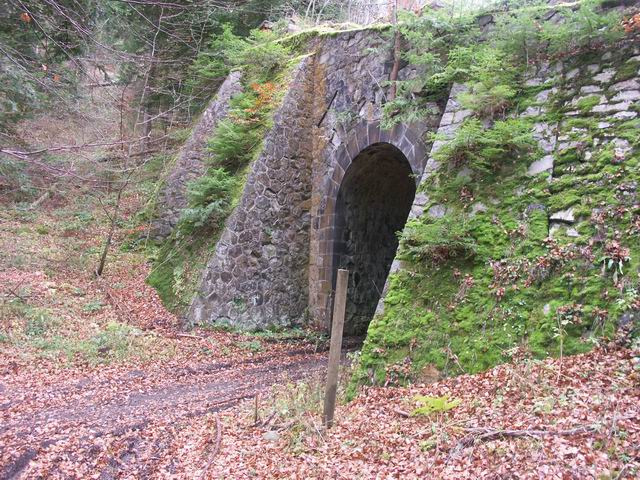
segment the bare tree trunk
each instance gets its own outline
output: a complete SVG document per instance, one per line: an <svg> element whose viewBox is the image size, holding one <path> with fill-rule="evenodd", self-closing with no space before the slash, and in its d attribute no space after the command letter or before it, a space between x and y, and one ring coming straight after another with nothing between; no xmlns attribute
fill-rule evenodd
<svg viewBox="0 0 640 480"><path fill-rule="evenodd" d="M143 126L144 137L147 137L147 140L143 140L142 151L147 150L148 135L151 129L151 120L149 112L149 108L146 104L151 88L149 81L153 76L155 65L155 58L157 43L157 39L158 35L161 30L161 25L163 18L164 10L162 7L158 19L157 29L154 36L149 57L149 66L146 71L136 120L133 131L135 134L142 113L143 118L142 122ZM128 157L132 154L130 145L128 153Z"/></svg>
<svg viewBox="0 0 640 480"><path fill-rule="evenodd" d="M401 48L400 49L401 41L401 36L398 24L398 0L395 0L393 15L393 21L395 30L394 41L394 61L390 77L391 87L390 85L389 100L391 101L395 99L397 92L397 82L399 71Z"/></svg>
<svg viewBox="0 0 640 480"><path fill-rule="evenodd" d="M142 151L145 151L149 149L149 144L151 135L152 125L151 115L149 111L149 107L141 106L144 110L143 117L143 130L142 137L143 135Z"/></svg>
<svg viewBox="0 0 640 480"><path fill-rule="evenodd" d="M316 24L316 25L320 24L321 20L321 17L324 11L325 7L329 4L330 0L325 0L325 1L320 9L320 10L317 15Z"/></svg>
<svg viewBox="0 0 640 480"><path fill-rule="evenodd" d="M125 93L128 85L125 85L122 90L121 95L119 108L120 122L119 127L120 131L120 135L121 149L124 153L125 149L124 134L124 117Z"/></svg>
<svg viewBox="0 0 640 480"><path fill-rule="evenodd" d="M120 212L120 207L122 195L128 184L130 178L128 178L123 184L118 191L114 208L113 213L110 215L104 205L103 208L110 221L110 227L100 259L99 264L95 272L96 276L100 277L102 274L106 265L107 256L112 242Z"/></svg>
<svg viewBox="0 0 640 480"><path fill-rule="evenodd" d="M313 18L315 10L315 0L311 0L308 5L305 15L305 20L308 20L310 16Z"/></svg>

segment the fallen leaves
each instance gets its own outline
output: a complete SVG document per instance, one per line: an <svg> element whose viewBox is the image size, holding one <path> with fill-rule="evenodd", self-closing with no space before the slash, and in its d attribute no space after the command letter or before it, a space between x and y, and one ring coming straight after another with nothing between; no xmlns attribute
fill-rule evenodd
<svg viewBox="0 0 640 480"><path fill-rule="evenodd" d="M239 419L236 412L224 414L226 442L211 473L213 478L425 478L449 479L506 478L611 478L634 479L640 470L640 385L633 366L633 354L628 351L607 352L599 350L586 355L565 358L562 377L557 377L558 360L549 360L528 365L504 365L478 375L464 375L432 384L407 388L366 388L356 400L337 411L335 428L322 433L323 442L310 435L304 442L305 447L293 453L283 440L276 448L261 439L261 430L250 425L250 404L243 407L244 416ZM410 417L400 414L409 412L416 395L434 397L454 396L462 401L455 409L428 417ZM541 417L534 412L536 402L546 398L554 399L553 407ZM523 374L531 385L523 381Z"/></svg>

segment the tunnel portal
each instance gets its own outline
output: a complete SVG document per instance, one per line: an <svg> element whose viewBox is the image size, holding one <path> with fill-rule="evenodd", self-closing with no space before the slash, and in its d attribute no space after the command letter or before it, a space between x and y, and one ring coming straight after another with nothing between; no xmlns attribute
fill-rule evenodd
<svg viewBox="0 0 640 480"><path fill-rule="evenodd" d="M409 214L416 192L416 185L409 162L399 149L388 143L377 143L362 150L354 159L346 172L338 193L334 228L333 273L334 287L337 269L346 267L350 272L345 323L345 336L364 336L373 316L398 246L397 232L402 230Z"/></svg>

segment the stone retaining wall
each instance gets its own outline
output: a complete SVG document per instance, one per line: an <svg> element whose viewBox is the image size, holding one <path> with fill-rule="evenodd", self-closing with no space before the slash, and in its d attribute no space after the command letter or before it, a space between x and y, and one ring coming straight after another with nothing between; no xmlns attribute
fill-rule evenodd
<svg viewBox="0 0 640 480"><path fill-rule="evenodd" d="M296 69L289 89L273 120L274 126L265 138L263 151L253 165L239 203L227 221L212 258L207 265L200 290L193 303L188 316L189 322L197 324L206 323L230 324L245 328L256 328L271 325L288 325L302 321L308 303L307 278L311 186L309 180L311 173L311 152L310 121L311 83L314 61L312 57L306 57Z"/></svg>
<svg viewBox="0 0 640 480"><path fill-rule="evenodd" d="M204 174L205 170L206 146L207 139L211 136L219 121L226 117L230 107L229 102L231 98L242 90L241 72L232 72L225 80L196 125L189 139L182 148L167 178L164 186L159 195L156 211L156 217L152 225L151 237L157 239L163 239L169 236L175 227L180 217L182 210L187 208L186 187L189 182Z"/></svg>
<svg viewBox="0 0 640 480"><path fill-rule="evenodd" d="M204 276L202 286L188 315L190 323L227 323L246 328L263 327L269 325L289 325L310 322L321 328L328 326L332 296L335 229L335 208L340 184L353 159L366 147L381 142L396 146L408 160L412 172L418 179L423 169L427 146L422 139L434 121L408 126L399 126L388 132L380 128L381 108L386 94L381 85L388 79L391 68L391 43L382 33L363 30L319 38L311 55L298 67L282 105L274 118L274 126L266 138L263 152L253 166L239 204L229 219ZM412 74L409 70L403 70L401 76Z"/></svg>
<svg viewBox="0 0 640 480"><path fill-rule="evenodd" d="M391 42L382 33L370 31L355 31L319 38L312 54L304 59L296 71L288 92L274 119L274 126L266 138L263 152L254 164L238 207L230 217L203 278L203 284L189 314L191 323L227 323L247 328L308 323L327 329L330 319L336 267L358 264L352 255L345 255L345 244L367 240L345 239L343 226L339 210L341 190L357 158L377 145L393 146L406 161L417 186L440 167L428 154L440 148L447 139L436 142L432 147L425 139L433 130L450 137L471 112L462 109L455 98L464 88L454 84L447 105L432 105L435 114L420 124L398 125L389 131L380 128L381 110L387 93L383 87L391 68ZM599 95L589 114L602 116L603 139L614 143L617 155L624 156L630 146L623 138L607 138L606 129L610 126L636 117L640 91L638 75L618 81L619 72L610 64L605 53L600 61L575 71L566 71L561 64L544 67L528 80L530 86L549 84L549 88L541 91L522 115L541 119L534 122L534 133L543 154L528 167L531 178L546 172L552 181L563 173L556 161L558 153L572 146L571 136L558 135L559 124L544 119L548 102L557 100L556 77L563 86L568 105L578 105L585 96ZM428 191L416 194L409 216L427 215L441 217L447 214L447 206L430 202ZM570 211L549 211L550 230L569 227L575 221ZM354 283L350 294L356 303L368 302L368 294ZM488 206L476 201L471 207L471 214L482 214ZM591 77L592 82L577 84L574 79ZM400 72L405 77L414 73L409 66ZM384 273L372 280L377 289ZM400 262L393 262L392 271L402 268ZM575 115L584 114L576 107Z"/></svg>

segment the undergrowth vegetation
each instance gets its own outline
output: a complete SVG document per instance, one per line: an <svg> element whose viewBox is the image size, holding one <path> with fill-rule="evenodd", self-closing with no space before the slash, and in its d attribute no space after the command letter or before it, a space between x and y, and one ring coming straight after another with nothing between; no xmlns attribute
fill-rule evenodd
<svg viewBox="0 0 640 480"><path fill-rule="evenodd" d="M260 153L263 138L271 125L271 115L279 103L288 80L287 74L294 59L292 49L277 40L277 36L269 32L255 31L246 39L235 36L227 26L222 36L216 37L207 50L199 56L194 68L194 81L204 82L238 67L242 72L243 91L231 98L229 116L219 122L207 145L206 174L189 183L187 193L189 205L183 212L171 236L160 246L148 282L157 289L166 305L176 311L183 311L190 303L202 270L228 217L241 193L250 164Z"/></svg>
<svg viewBox="0 0 640 480"><path fill-rule="evenodd" d="M481 11L466 8L453 16L449 9L427 9L419 15L403 11L398 28L404 40L402 59L418 67L421 73L413 78L396 82L398 97L384 105L384 124L389 127L396 123L418 119L424 115L425 105L444 96L453 82L466 83L470 93L461 96L461 101L466 107L486 117L503 116L514 104L514 99L522 87L522 77L529 69L546 61L560 59L581 52L593 50L621 39L624 35L619 11L602 12L599 0L586 0L577 8L570 4L553 6L559 11L554 15L563 21L549 21L544 18L551 8L544 0L508 2L504 11L492 12L492 22L480 28Z"/></svg>
<svg viewBox="0 0 640 480"><path fill-rule="evenodd" d="M79 339L53 334L46 336L32 336L28 339L32 346L38 350L42 356L59 358L61 356L68 363L95 365L134 359L142 361L147 358L145 352L151 340L148 336L138 329L128 325L116 322L111 322L102 329L87 339Z"/></svg>
<svg viewBox="0 0 640 480"><path fill-rule="evenodd" d="M266 435L276 439L283 439L287 451L295 455L303 454L310 445L320 446L325 442L322 416L324 405L326 383L324 374L314 373L302 381L291 380L280 385L273 386L271 392L263 399L257 397L253 406L246 405L244 414L251 419L254 426L264 430ZM342 365L339 371L339 386L336 396L338 404L346 403L347 397L347 387L356 364L354 358L348 358L348 364Z"/></svg>
<svg viewBox="0 0 640 480"><path fill-rule="evenodd" d="M452 168L468 167L474 172L480 174L488 174L497 171L507 163L517 161L519 156L536 152L537 144L531 133L531 123L521 119L511 119L496 121L491 128L485 128L478 118L471 118L466 120L458 130L453 138L435 135L434 139L447 142L433 155L437 161L448 162Z"/></svg>

